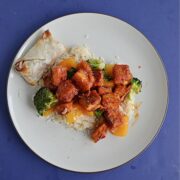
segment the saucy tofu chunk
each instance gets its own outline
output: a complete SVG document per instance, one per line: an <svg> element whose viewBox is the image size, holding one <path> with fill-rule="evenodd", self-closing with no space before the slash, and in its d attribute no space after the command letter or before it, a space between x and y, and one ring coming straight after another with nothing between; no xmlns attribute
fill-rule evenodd
<svg viewBox="0 0 180 180"><path fill-rule="evenodd" d="M115 128L122 124L122 113L117 109L110 109L106 111L105 110L104 115L105 119L109 127L113 129L114 128Z"/></svg>
<svg viewBox="0 0 180 180"><path fill-rule="evenodd" d="M121 65L115 64L113 68L113 79L115 84L121 84L125 85L129 84L129 83L132 79L132 75L131 73L128 65Z"/></svg>
<svg viewBox="0 0 180 180"><path fill-rule="evenodd" d="M57 97L60 102L68 102L73 101L71 100L75 97L74 96L78 94L78 90L76 88L72 83L70 80L65 80L67 81L63 81L59 84L56 94Z"/></svg>
<svg viewBox="0 0 180 180"><path fill-rule="evenodd" d="M85 71L88 72L93 73L91 68L89 64L85 61L82 61L78 64L77 69L80 70L80 69Z"/></svg>
<svg viewBox="0 0 180 180"><path fill-rule="evenodd" d="M98 87L98 91L99 95L104 95L110 93L112 93L112 88L110 87Z"/></svg>
<svg viewBox="0 0 180 180"><path fill-rule="evenodd" d="M89 111L92 111L98 109L100 106L101 98L99 94L98 94L96 90L93 90L89 92L85 94L84 93L81 97L80 95L79 103L82 107Z"/></svg>
<svg viewBox="0 0 180 180"><path fill-rule="evenodd" d="M131 89L131 85L117 85L114 90L114 93L117 94L117 97L118 95L122 102L126 96L130 91Z"/></svg>
<svg viewBox="0 0 180 180"><path fill-rule="evenodd" d="M93 72L95 80L94 84L92 85L95 86L102 86L104 81L103 74L102 70L94 70Z"/></svg>
<svg viewBox="0 0 180 180"><path fill-rule="evenodd" d="M95 80L91 68L87 62L81 61L78 65L77 69L79 70L74 74L73 78L72 78L75 83L75 84L78 88L79 89L82 91L89 91L91 87L92 87Z"/></svg>
<svg viewBox="0 0 180 180"><path fill-rule="evenodd" d="M52 68L52 73L51 77L52 83L54 86L58 86L60 83L62 81L67 79L67 72L66 68L65 68L61 66L56 66Z"/></svg>
<svg viewBox="0 0 180 180"><path fill-rule="evenodd" d="M102 98L102 104L105 110L105 112L103 114L105 118L105 120L110 128L114 128L118 126L122 123L122 118L121 118L122 116L119 110L119 106L121 101L120 101L119 97L115 94L114 93L110 93L110 94L103 95Z"/></svg>
<svg viewBox="0 0 180 180"><path fill-rule="evenodd" d="M112 109L118 109L120 104L120 99L117 97L119 96L117 96L113 93L108 93L110 94L106 94L102 96L102 102L101 103L105 110Z"/></svg>
<svg viewBox="0 0 180 180"><path fill-rule="evenodd" d="M51 72L49 72L45 74L42 79L43 79L44 87L46 87L53 91L54 91L58 88L52 84L51 77Z"/></svg>
<svg viewBox="0 0 180 180"><path fill-rule="evenodd" d="M91 86L92 88L93 83L89 81L89 78L87 72L83 70L79 70L74 74L73 78L72 78L79 90L80 89L82 91L86 91L90 90Z"/></svg>
<svg viewBox="0 0 180 180"><path fill-rule="evenodd" d="M101 139L105 138L105 137L107 133L108 128L106 124L104 122L98 126L93 132L91 135L91 137L95 143L96 142L99 141Z"/></svg>
<svg viewBox="0 0 180 180"><path fill-rule="evenodd" d="M67 103L65 103L57 105L56 108L57 113L62 115L66 114L71 111L72 107L73 107L73 103L71 102Z"/></svg>

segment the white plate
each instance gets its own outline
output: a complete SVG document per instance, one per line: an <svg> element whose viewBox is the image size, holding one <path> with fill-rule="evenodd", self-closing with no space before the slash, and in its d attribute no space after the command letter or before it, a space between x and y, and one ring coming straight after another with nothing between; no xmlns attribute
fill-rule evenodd
<svg viewBox="0 0 180 180"><path fill-rule="evenodd" d="M160 128L167 108L168 94L167 79L164 67L158 54L148 40L137 30L128 24L116 18L104 15L91 13L83 13L79 14L69 15L55 20L45 25L36 31L24 44L19 51L14 61L15 61L33 44L35 40L44 30L49 29L57 40L59 40L67 46L71 46L77 44L87 44L96 55L104 57L107 62L113 62L124 63L130 65L133 75L141 79L143 83L143 88L141 93L137 96L138 101L142 101L142 106L140 110L140 117L136 124L129 128L128 136L123 138L116 137L109 134L105 139L95 144L84 134L65 127L60 124L38 118L32 102L32 97L36 89L31 87L11 68L8 81L7 94L9 110L14 124L19 134L26 144L38 155L50 163L59 167L69 170L83 172L94 172L106 170L122 165L138 155L148 146L155 136ZM141 68L137 68L140 64Z"/></svg>

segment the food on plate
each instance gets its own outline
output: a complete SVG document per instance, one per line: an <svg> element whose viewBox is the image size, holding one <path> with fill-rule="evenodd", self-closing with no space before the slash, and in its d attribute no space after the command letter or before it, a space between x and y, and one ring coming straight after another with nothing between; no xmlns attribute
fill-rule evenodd
<svg viewBox="0 0 180 180"><path fill-rule="evenodd" d="M39 89L34 97L34 104L37 110L40 115L43 115L43 113L53 107L58 101L58 100L54 94L48 89L44 87L43 87Z"/></svg>
<svg viewBox="0 0 180 180"><path fill-rule="evenodd" d="M32 85L36 85L36 84L42 76L45 71L46 71L48 67L52 65L56 59L58 57L64 53L65 49L64 45L60 43L53 39L52 35L51 35L50 31L46 30L42 35L32 47L31 49L27 51L27 53L18 60L15 65L15 69L19 72L28 83Z"/></svg>
<svg viewBox="0 0 180 180"><path fill-rule="evenodd" d="M131 93L133 93L138 94L141 90L142 86L142 82L137 78L133 78L131 84L132 84Z"/></svg>
<svg viewBox="0 0 180 180"><path fill-rule="evenodd" d="M132 118L132 112L136 109L135 98L136 95L141 92L142 86L142 82L137 78L133 77L133 74L128 65L115 63L113 64L106 64L102 58L95 57L86 46L79 46L71 48L66 48L62 45L58 44L52 37L50 32L46 31L34 46L29 50L27 54L18 61L15 65L15 67L28 82L28 83L42 86L35 94L33 99L35 107L39 115L45 117L50 117L58 121L63 122L69 127L72 127L77 130L90 130L91 135L90 136L93 141L97 142L101 139L105 138L108 132L109 132L116 136L126 136L128 132L130 122ZM44 59L40 61L39 59Z"/></svg>
<svg viewBox="0 0 180 180"><path fill-rule="evenodd" d="M93 91L90 91L84 94L80 95L79 99L79 103L82 107L88 111L93 111L99 108L101 106L100 102L101 104L101 97L97 92L96 90L91 90Z"/></svg>
<svg viewBox="0 0 180 180"><path fill-rule="evenodd" d="M52 83L54 86L58 86L62 81L67 79L67 71L64 67L60 66L56 66L52 68L51 73L52 73L51 76Z"/></svg>
<svg viewBox="0 0 180 180"><path fill-rule="evenodd" d="M61 83L59 83L56 93L56 97L58 98L59 102L65 103L67 102L71 102L72 100L75 96L76 95L78 94L78 91L74 84L69 80L64 80L66 81L61 81Z"/></svg>
<svg viewBox="0 0 180 180"><path fill-rule="evenodd" d="M112 88L110 87L106 87L100 86L99 88L98 86L98 91L99 95L102 95L107 94L112 92Z"/></svg>
<svg viewBox="0 0 180 180"><path fill-rule="evenodd" d="M89 64L85 61L80 61L80 62L77 67L77 73L76 71L72 78L72 79L77 87L78 87L79 90L85 92L85 91L89 91L92 87L94 82L95 82L95 78L93 74L93 72Z"/></svg>
<svg viewBox="0 0 180 180"><path fill-rule="evenodd" d="M113 68L113 80L116 85L120 84L125 85L129 84L132 79L132 75L128 65L125 65L115 64Z"/></svg>
<svg viewBox="0 0 180 180"><path fill-rule="evenodd" d="M93 69L100 69L98 70L103 69L104 69L105 65L106 64L102 61L104 60L98 59L89 59L88 62L92 68Z"/></svg>
<svg viewBox="0 0 180 180"><path fill-rule="evenodd" d="M108 130L108 127L106 123L104 122L102 123L95 128L91 135L92 138L94 142L96 142L100 140L101 139L105 138Z"/></svg>
<svg viewBox="0 0 180 180"><path fill-rule="evenodd" d="M103 75L103 71L101 70L94 70L93 73L95 80L95 81L93 85L93 86L97 87L95 86L99 86L102 87L103 85L104 78Z"/></svg>

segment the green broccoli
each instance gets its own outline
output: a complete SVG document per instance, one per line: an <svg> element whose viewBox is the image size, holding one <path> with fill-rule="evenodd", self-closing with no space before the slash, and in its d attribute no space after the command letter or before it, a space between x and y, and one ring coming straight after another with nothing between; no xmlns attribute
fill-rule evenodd
<svg viewBox="0 0 180 180"><path fill-rule="evenodd" d="M94 111L96 117L99 118L102 116L103 112L102 110L98 109L96 111L95 109L95 113Z"/></svg>
<svg viewBox="0 0 180 180"><path fill-rule="evenodd" d="M142 87L142 81L141 81L137 78L133 78L131 81L131 85L132 85L131 89L127 97L128 99L132 100L134 96L140 92Z"/></svg>
<svg viewBox="0 0 180 180"><path fill-rule="evenodd" d="M76 72L78 70L76 68L72 67L71 69L67 71L67 75L68 79L71 79Z"/></svg>
<svg viewBox="0 0 180 180"><path fill-rule="evenodd" d="M42 116L45 111L53 107L58 101L54 94L47 88L43 87L41 88L40 88L37 92L34 97L34 104L36 108L38 113Z"/></svg>
<svg viewBox="0 0 180 180"><path fill-rule="evenodd" d="M87 61L93 69L104 69L105 67L105 62L104 64L103 60L99 59L90 59Z"/></svg>
<svg viewBox="0 0 180 180"><path fill-rule="evenodd" d="M103 74L104 80L107 81L111 81L113 79L111 75L108 75L104 70Z"/></svg>
<svg viewBox="0 0 180 180"><path fill-rule="evenodd" d="M141 91L142 86L142 82L137 78L133 78L131 82L132 86L132 90L137 94Z"/></svg>

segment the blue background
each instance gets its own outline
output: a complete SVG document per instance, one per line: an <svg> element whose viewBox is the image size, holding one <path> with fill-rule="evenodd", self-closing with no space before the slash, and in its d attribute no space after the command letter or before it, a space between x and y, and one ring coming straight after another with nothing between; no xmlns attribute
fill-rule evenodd
<svg viewBox="0 0 180 180"><path fill-rule="evenodd" d="M88 0L31 0L27 1L19 0L10 1L0 0L0 92L1 96L0 101L0 180L53 180L57 179L62 180L73 179L77 180L86 179L93 180L97 179L104 180L112 180L116 179L127 180L133 179L134 180L173 180L180 179L179 152L179 144L178 140L179 132L179 125L178 121L179 117L178 111L179 105L179 97L178 93L179 89L179 75L178 70L179 66L178 51L178 0ZM65 171L49 164L35 155L20 139L11 122L6 103L6 84L9 68L16 53L22 44L28 37L33 32L46 23L58 17L77 12L97 12L115 16L131 24L146 35L157 49L162 57L166 67L169 79L169 107L165 122L158 136L150 147L136 159L123 166L106 172L90 174L84 174Z"/></svg>

